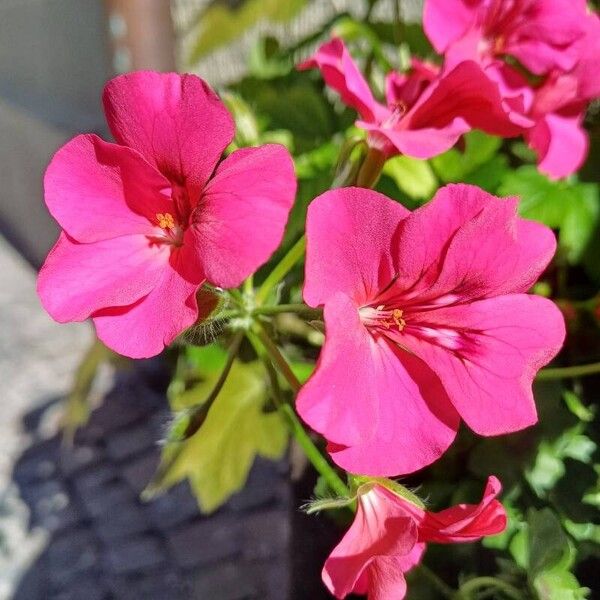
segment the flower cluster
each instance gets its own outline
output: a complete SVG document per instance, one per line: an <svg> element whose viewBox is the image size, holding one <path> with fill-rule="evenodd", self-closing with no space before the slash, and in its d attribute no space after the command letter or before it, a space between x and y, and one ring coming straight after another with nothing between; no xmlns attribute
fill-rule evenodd
<svg viewBox="0 0 600 600"><path fill-rule="evenodd" d="M523 134L529 145L537 152L540 169L557 179L573 173L581 166L587 154L588 140L582 125L586 104L600 94L600 74L595 65L600 49L600 17L589 12L586 0L426 0L424 12L425 31L437 51L444 54L446 69L465 60L475 60L497 84L505 102L522 101L522 115L531 120L531 126L526 128Z"/></svg>
<svg viewBox="0 0 600 600"><path fill-rule="evenodd" d="M389 72L385 83L386 105L378 103L340 38L321 45L314 56L299 65L300 69L319 67L327 84L339 93L343 102L357 111L361 117L356 124L367 131L369 144L389 156L399 153L419 158L428 158L441 153L453 146L462 134L474 128L505 137L522 135L538 155L540 169L555 178L567 177L581 166L587 154L588 142L582 123L587 103L600 95L600 75L594 64L600 50L600 17L589 12L584 0L426 0L424 12L424 28L435 49L444 56L443 67L413 59L408 73Z"/></svg>
<svg viewBox="0 0 600 600"><path fill-rule="evenodd" d="M356 514L352 525L325 564L322 580L338 599L357 592L375 600L403 599L406 591L405 573L419 563L428 543L467 542L503 531L506 521L497 478L489 477L482 502L431 513L399 484L383 478L412 473L438 460L454 441L462 420L481 437L505 434L528 428L538 420L531 386L538 371L560 351L566 333L561 313L550 300L528 293L555 253L556 240L550 228L518 216L518 198L498 198L470 184L448 185L414 211L374 190L353 185L327 191L310 202L306 219L305 304L323 314L325 339L314 373L299 390L295 408L305 423L325 438L332 461L349 473ZM279 247L297 190L293 162L285 146L272 144L230 151L235 123L222 102L203 80L191 75L138 72L114 78L105 88L104 107L115 144L93 135L80 135L61 148L51 161L44 180L46 205L62 230L39 275L38 292L45 308L58 322L93 320L99 339L117 352L133 358L155 356L187 329L218 311L219 297L234 298L242 319L231 319L230 328L253 343L261 339L260 294L254 294L251 277ZM424 160L450 149L472 128L503 137L523 136L539 157L540 168L558 178L577 170L588 149L581 123L587 102L600 94L600 78L593 62L599 48L600 22L582 0L426 0L424 29L445 62L440 66L413 58L409 72L388 72L385 83L385 102L377 100L340 38L332 38L298 69L318 68L326 81L357 114L369 148L384 160L399 153ZM275 344L264 343L265 354L277 352ZM244 293L227 293L245 282ZM280 366L283 358L275 353L273 363Z"/></svg>

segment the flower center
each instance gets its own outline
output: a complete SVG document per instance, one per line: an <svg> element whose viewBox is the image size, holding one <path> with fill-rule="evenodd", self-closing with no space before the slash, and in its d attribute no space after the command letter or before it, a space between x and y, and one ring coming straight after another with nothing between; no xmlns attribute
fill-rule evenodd
<svg viewBox="0 0 600 600"><path fill-rule="evenodd" d="M163 229L173 229L175 226L175 222L173 216L169 213L156 213L156 218L159 226Z"/></svg>
<svg viewBox="0 0 600 600"><path fill-rule="evenodd" d="M393 328L400 332L405 328L406 324L403 310L396 308L386 309L385 305L380 305L376 307L368 306L359 308L359 314L362 322L368 327L379 327L388 330Z"/></svg>
<svg viewBox="0 0 600 600"><path fill-rule="evenodd" d="M391 113L385 120L381 125L385 128L389 128L391 129L398 125L402 120L408 109L407 104L401 100L399 100L390 105Z"/></svg>
<svg viewBox="0 0 600 600"><path fill-rule="evenodd" d="M167 243L176 246L181 246L183 242L183 229L175 220L171 213L165 212L167 213L156 213L156 223L164 232L153 239L160 243Z"/></svg>

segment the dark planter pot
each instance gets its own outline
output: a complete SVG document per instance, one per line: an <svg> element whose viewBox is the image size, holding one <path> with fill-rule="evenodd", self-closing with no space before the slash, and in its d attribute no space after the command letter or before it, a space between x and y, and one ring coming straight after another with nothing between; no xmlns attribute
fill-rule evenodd
<svg viewBox="0 0 600 600"><path fill-rule="evenodd" d="M165 434L169 416L164 393L169 375L162 360L136 362L133 370L121 373L100 407L94 411L88 423L76 433L74 447L66 447L58 436L43 440L38 429L45 407L26 416L24 424L35 440L19 459L14 470L14 479L31 512L30 527L43 528L49 539L39 557L22 578L14 600L101 600L110 599L189 600L292 600L330 598L320 581L320 567L338 535L326 517L308 517L297 509L311 495L315 475L308 471L301 481L291 484L286 460L276 463L257 459L245 488L211 516L202 515L186 482L180 484L148 503L139 498L154 472L160 455L159 441Z"/></svg>

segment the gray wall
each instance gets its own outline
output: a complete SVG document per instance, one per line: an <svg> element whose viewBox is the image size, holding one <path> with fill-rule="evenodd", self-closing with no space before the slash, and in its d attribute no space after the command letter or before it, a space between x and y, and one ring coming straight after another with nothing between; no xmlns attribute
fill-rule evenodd
<svg viewBox="0 0 600 600"><path fill-rule="evenodd" d="M101 0L0 0L0 230L34 265L38 266L56 237L57 229L43 206L41 184L44 169L53 152L66 140L82 130L103 132L105 128L100 101L102 87L110 72L108 48L105 33L105 19Z"/></svg>

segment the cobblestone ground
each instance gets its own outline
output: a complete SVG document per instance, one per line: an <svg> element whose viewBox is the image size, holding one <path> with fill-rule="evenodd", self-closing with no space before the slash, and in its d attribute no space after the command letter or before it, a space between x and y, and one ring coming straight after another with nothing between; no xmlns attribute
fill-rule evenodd
<svg viewBox="0 0 600 600"><path fill-rule="evenodd" d="M53 429L61 397L68 388L74 367L91 336L87 327L56 326L43 314L35 298L33 273L0 238L0 267L4 281L0 293L0 374L3 383L0 438L0 599L25 600L188 600L284 600L289 597L290 495L286 464L258 461L252 470L247 487L210 518L201 515L186 483L151 502L143 504L138 498L153 472L159 457L158 441L167 421L166 399L161 391L161 363L141 361L138 369L119 374L87 425L77 433L74 449L65 448Z"/></svg>

